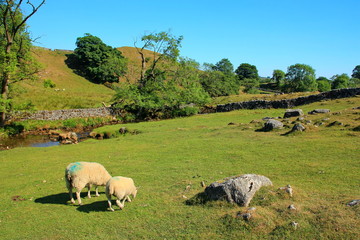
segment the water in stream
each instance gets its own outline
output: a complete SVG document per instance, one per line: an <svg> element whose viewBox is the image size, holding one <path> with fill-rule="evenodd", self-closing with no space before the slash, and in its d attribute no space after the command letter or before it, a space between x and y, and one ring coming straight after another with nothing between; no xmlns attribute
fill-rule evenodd
<svg viewBox="0 0 360 240"><path fill-rule="evenodd" d="M59 145L61 144L57 141L54 141L56 142L50 140L48 135L28 135L24 136L20 135L18 136L12 137L5 139L0 140L0 150L11 149L11 148L22 147L49 147ZM88 138L89 132L79 132L81 133L77 133L79 143L80 142L85 140Z"/></svg>

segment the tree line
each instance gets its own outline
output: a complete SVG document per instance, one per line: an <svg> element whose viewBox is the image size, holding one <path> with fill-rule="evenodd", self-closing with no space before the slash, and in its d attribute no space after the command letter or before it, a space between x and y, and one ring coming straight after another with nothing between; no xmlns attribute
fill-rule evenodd
<svg viewBox="0 0 360 240"><path fill-rule="evenodd" d="M360 72L360 65L355 67L351 79L347 74L336 75L329 79L322 77L316 78L315 71L311 66L304 64L296 64L289 66L286 73L278 69L274 70L272 78L266 79L259 77L257 67L248 63L242 63L235 70L233 65L226 57L214 64L210 63L199 64L195 60L179 56L183 36L173 36L170 32L158 32L142 36L141 43L135 42L134 46L141 60L141 68L136 82L119 82L120 78L126 74L128 61L119 50L107 45L99 38L88 33L76 39L76 48L72 54L68 55L66 62L76 73L97 84L104 84L115 90L113 106L122 109L124 120L164 118L190 115L197 112L196 106L202 106L209 102L212 97L239 94L240 89L247 93L257 93L260 84L271 81L267 86L283 92L320 91L326 91L333 89L359 86ZM26 108L26 106L13 106L11 99L16 93L13 89L14 84L22 80L36 77L39 66L30 55L31 41L27 29L26 22L46 1L42 0L36 7L31 1L26 1L30 6L32 10L29 15L24 15L21 10L23 1L5 0L0 2L0 72L1 76L0 119L0 126L4 126L6 114L16 109ZM151 57L145 54L145 50L151 50Z"/></svg>

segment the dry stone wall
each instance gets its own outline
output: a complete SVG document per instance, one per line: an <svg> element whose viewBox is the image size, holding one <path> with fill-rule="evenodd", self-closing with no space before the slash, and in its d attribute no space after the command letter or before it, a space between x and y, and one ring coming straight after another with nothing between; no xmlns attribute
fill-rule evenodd
<svg viewBox="0 0 360 240"><path fill-rule="evenodd" d="M105 117L114 115L114 112L112 108L104 107L99 108L77 109L51 110L53 111L39 111L24 118L24 119L39 120L64 120L74 118L98 117Z"/></svg>
<svg viewBox="0 0 360 240"><path fill-rule="evenodd" d="M255 109L278 108L284 108L286 109L319 101L323 100L343 98L357 96L355 95L360 95L360 88L350 88L346 89L340 89L309 96L283 100L274 101L258 100L225 104L221 105L217 105L216 112L224 112L236 110L241 109ZM23 117L23 120L27 119L36 120L64 120L74 118L101 117L116 116L118 111L119 110L109 107L102 107L100 108L78 109L52 110L54 111L39 111L33 114Z"/></svg>
<svg viewBox="0 0 360 240"><path fill-rule="evenodd" d="M218 104L216 108L216 112L225 112L242 109L258 109L281 108L291 108L302 105L308 104L319 101L351 97L358 95L360 95L360 88L348 88L346 89L339 89L321 93L319 94L302 97L291 99L277 100L273 101L261 100L256 100L244 102L239 102L219 105Z"/></svg>

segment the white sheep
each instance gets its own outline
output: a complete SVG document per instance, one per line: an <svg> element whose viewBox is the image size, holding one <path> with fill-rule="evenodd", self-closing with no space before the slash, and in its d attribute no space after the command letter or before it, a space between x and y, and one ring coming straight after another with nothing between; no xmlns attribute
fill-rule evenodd
<svg viewBox="0 0 360 240"><path fill-rule="evenodd" d="M111 196L113 195L117 198L116 203L119 207L121 209L123 209L125 201L126 199L130 202L132 201L131 200L129 196L132 195L134 199L135 198L137 193L137 188L135 187L133 179L125 177L117 176L116 177L112 177L107 183L105 192L108 200L108 204L111 211L115 211L112 207L111 200ZM122 203L119 201L122 200Z"/></svg>
<svg viewBox="0 0 360 240"><path fill-rule="evenodd" d="M67 188L69 192L71 203L75 203L72 192L72 188L76 188L76 195L79 205L83 205L80 198L80 193L85 186L89 187L88 188L88 197L91 198L90 191L92 185L96 185L96 196L99 196L98 190L98 186L105 186L111 177L107 170L101 164L94 162L76 162L74 163L70 163L65 170L65 179Z"/></svg>

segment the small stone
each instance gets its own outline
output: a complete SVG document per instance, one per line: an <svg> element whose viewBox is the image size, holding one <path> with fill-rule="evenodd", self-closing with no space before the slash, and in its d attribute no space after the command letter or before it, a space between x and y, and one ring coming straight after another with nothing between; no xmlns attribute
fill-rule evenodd
<svg viewBox="0 0 360 240"><path fill-rule="evenodd" d="M204 181L201 181L201 187L206 187L206 185Z"/></svg>
<svg viewBox="0 0 360 240"><path fill-rule="evenodd" d="M41 182L45 183L48 181L44 180Z"/></svg>
<svg viewBox="0 0 360 240"><path fill-rule="evenodd" d="M288 209L291 210L296 210L295 206L292 204L288 206Z"/></svg>
<svg viewBox="0 0 360 240"><path fill-rule="evenodd" d="M228 125L237 125L233 122L229 122L231 123L228 123Z"/></svg>
<svg viewBox="0 0 360 240"><path fill-rule="evenodd" d="M289 224L296 230L299 224L297 222L293 221Z"/></svg>
<svg viewBox="0 0 360 240"><path fill-rule="evenodd" d="M189 198L187 196L183 195L181 196L185 199Z"/></svg>
<svg viewBox="0 0 360 240"><path fill-rule="evenodd" d="M257 209L254 207L250 207L252 208L248 208L248 211L255 211Z"/></svg>
<svg viewBox="0 0 360 240"><path fill-rule="evenodd" d="M357 200L353 200L346 205L350 206L354 206L360 204L360 199L355 199Z"/></svg>
<svg viewBox="0 0 360 240"><path fill-rule="evenodd" d="M293 126L292 131L300 131L301 132L305 130L305 128L301 123L297 123Z"/></svg>

